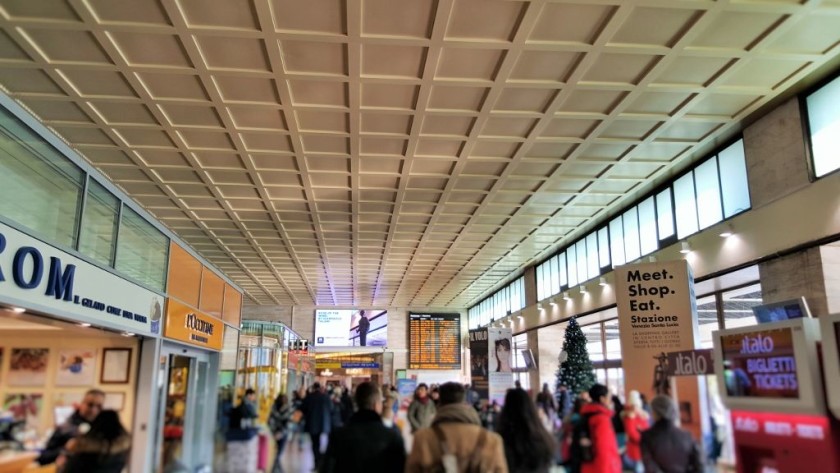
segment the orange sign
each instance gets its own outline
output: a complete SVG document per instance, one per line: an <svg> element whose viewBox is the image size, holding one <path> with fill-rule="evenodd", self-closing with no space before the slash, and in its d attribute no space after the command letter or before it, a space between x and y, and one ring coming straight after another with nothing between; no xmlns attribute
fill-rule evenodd
<svg viewBox="0 0 840 473"><path fill-rule="evenodd" d="M168 338L177 340L201 347L218 351L222 348L224 331L223 322L219 319L198 311L173 299L169 298L167 302L167 312L164 336Z"/></svg>

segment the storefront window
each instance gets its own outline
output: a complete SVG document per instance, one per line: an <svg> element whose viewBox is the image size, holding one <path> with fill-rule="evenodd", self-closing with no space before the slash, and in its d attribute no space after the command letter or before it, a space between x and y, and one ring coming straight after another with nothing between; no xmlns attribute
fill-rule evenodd
<svg viewBox="0 0 840 473"><path fill-rule="evenodd" d="M91 179L88 184L88 189L83 218L83 223L80 236L79 251L104 265L111 266L113 262L116 240L116 236L119 217L120 201L100 184Z"/></svg>
<svg viewBox="0 0 840 473"><path fill-rule="evenodd" d="M7 218L33 230L50 242L72 248L76 248L76 239L84 178L83 171L65 158L12 116L4 109L0 116L0 214Z"/></svg>
<svg viewBox="0 0 840 473"><path fill-rule="evenodd" d="M587 351L591 361L600 361L604 360L604 353L601 330L601 323L597 323L582 327L582 330L586 337L587 341Z"/></svg>
<svg viewBox="0 0 840 473"><path fill-rule="evenodd" d="M152 225L131 209L125 208L121 219L115 268L119 271L138 281L156 289L163 290L165 285L165 277L168 248L168 238Z"/></svg>
<svg viewBox="0 0 840 473"><path fill-rule="evenodd" d="M753 314L752 307L762 304L763 298L760 284L755 284L750 286L722 293L723 301L724 325L726 329L748 326L757 324L757 320Z"/></svg>
<svg viewBox="0 0 840 473"><path fill-rule="evenodd" d="M718 315L716 302L714 294L697 299L698 320L700 348L712 348L713 344L712 339L712 332L719 329Z"/></svg>

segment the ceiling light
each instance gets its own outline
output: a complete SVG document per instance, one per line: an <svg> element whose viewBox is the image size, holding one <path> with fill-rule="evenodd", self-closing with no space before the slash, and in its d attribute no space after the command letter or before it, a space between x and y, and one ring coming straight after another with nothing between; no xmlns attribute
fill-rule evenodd
<svg viewBox="0 0 840 473"><path fill-rule="evenodd" d="M124 337L131 337L135 336L135 334L130 332L124 332L120 334Z"/></svg>
<svg viewBox="0 0 840 473"><path fill-rule="evenodd" d="M563 296L562 294L563 299L567 301L571 300L571 298L568 293L569 292L563 292Z"/></svg>
<svg viewBox="0 0 840 473"><path fill-rule="evenodd" d="M543 308L542 303L537 303L537 309L539 310L543 310Z"/></svg>
<svg viewBox="0 0 840 473"><path fill-rule="evenodd" d="M91 324L89 323L79 323L78 326L84 328L92 327L91 326Z"/></svg>
<svg viewBox="0 0 840 473"><path fill-rule="evenodd" d="M606 280L605 277L600 277L599 280L599 285L602 286L606 286L608 285Z"/></svg>
<svg viewBox="0 0 840 473"><path fill-rule="evenodd" d="M652 255L648 257L648 261L651 263L653 263L657 262L657 257Z"/></svg>
<svg viewBox="0 0 840 473"><path fill-rule="evenodd" d="M26 309L19 307L14 307L10 309L12 310L12 312L20 314L20 313L24 313L26 310Z"/></svg>
<svg viewBox="0 0 840 473"><path fill-rule="evenodd" d="M586 286L582 284L579 288L580 294L585 294L587 293Z"/></svg>
<svg viewBox="0 0 840 473"><path fill-rule="evenodd" d="M723 238L727 238L733 235L734 233L734 229L731 223L727 223L721 230L720 234L719 235Z"/></svg>
<svg viewBox="0 0 840 473"><path fill-rule="evenodd" d="M681 246L680 253L685 254L689 254L692 250L690 244L686 241L682 241Z"/></svg>
<svg viewBox="0 0 840 473"><path fill-rule="evenodd" d="M557 305L556 298L551 298L550 301L550 305L555 306Z"/></svg>

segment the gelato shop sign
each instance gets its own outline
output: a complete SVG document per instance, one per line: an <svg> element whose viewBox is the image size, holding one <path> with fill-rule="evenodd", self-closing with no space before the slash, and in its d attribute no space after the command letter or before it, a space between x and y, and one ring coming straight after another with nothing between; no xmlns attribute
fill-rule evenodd
<svg viewBox="0 0 840 473"><path fill-rule="evenodd" d="M66 319L146 336L159 335L163 304L163 297L134 284L108 271L67 253L0 222L0 299L4 303L61 317Z"/></svg>

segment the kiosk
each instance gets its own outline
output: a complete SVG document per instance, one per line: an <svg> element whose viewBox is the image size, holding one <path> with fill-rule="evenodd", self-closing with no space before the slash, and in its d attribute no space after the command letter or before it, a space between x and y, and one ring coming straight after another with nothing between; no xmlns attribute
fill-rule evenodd
<svg viewBox="0 0 840 473"><path fill-rule="evenodd" d="M818 351L820 329L818 320L807 318L795 319L713 332L715 366L721 398L731 411L738 473L795 473L803 470L825 472L840 472L840 430L836 421L828 414L821 375Z"/></svg>

